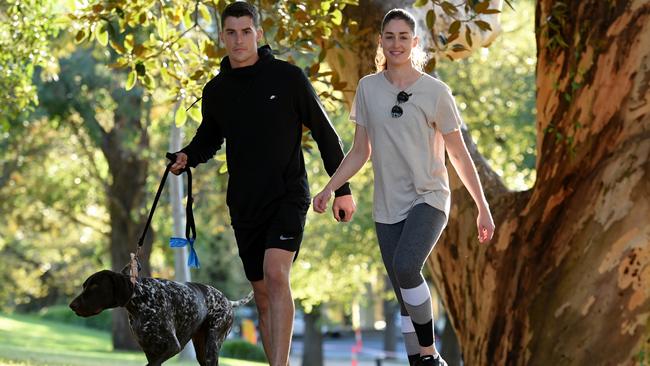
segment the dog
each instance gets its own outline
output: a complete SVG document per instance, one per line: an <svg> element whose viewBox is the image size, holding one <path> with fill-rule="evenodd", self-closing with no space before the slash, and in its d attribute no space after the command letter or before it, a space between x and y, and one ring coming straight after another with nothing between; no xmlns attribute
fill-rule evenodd
<svg viewBox="0 0 650 366"><path fill-rule="evenodd" d="M213 366L218 364L218 353L232 325L234 316L234 308L248 303L253 297L252 291L243 299L236 301L230 301L218 290L210 286L194 282L182 283L154 278L139 278L135 286L128 275L108 270L102 270L90 276L83 284L83 291L70 303L70 307L79 317L95 316L107 308L126 307L131 329L146 356L149 366L157 366L180 352L192 338L199 364Z"/></svg>

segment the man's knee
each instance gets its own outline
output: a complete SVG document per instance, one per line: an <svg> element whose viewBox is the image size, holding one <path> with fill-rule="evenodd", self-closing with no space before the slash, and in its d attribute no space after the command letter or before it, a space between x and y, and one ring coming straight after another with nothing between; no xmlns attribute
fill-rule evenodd
<svg viewBox="0 0 650 366"><path fill-rule="evenodd" d="M267 287L271 293L280 289L289 287L289 268L283 268L280 266L265 266L264 271L264 280Z"/></svg>

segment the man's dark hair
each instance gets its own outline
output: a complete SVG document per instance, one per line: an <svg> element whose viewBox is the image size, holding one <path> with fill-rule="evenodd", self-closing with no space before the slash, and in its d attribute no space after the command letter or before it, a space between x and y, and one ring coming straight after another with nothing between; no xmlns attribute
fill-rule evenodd
<svg viewBox="0 0 650 366"><path fill-rule="evenodd" d="M259 27L259 14L255 6L252 5L245 1L235 1L226 6L222 14L221 19L221 27L224 28L225 19L228 17L233 17L238 18L243 16L247 16L252 18L255 27Z"/></svg>

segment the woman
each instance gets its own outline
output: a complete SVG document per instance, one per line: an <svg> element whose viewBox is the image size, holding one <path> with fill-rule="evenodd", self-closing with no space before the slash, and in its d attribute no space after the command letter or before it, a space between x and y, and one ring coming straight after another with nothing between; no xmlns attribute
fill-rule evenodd
<svg viewBox="0 0 650 366"><path fill-rule="evenodd" d="M377 61L378 72L362 78L359 83L350 116L356 124L356 128L353 146L327 185L314 199L314 210L323 213L334 191L360 170L373 150L374 190L374 208L373 212L380 249L385 266L401 307L402 327L410 365L447 365L435 349L433 321L430 292L421 272L425 261L446 225L450 208L450 192L445 161L445 148L455 169L477 205L479 211L477 221L479 242L486 243L491 239L494 231L493 220L474 165L463 141L460 128L462 122L449 88L442 82L421 72L421 59L414 17L403 9L393 9L386 14L382 22Z"/></svg>

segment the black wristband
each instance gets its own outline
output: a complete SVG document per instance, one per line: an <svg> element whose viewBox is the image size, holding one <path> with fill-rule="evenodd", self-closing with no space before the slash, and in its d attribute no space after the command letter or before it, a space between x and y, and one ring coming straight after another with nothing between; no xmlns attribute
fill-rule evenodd
<svg viewBox="0 0 650 366"><path fill-rule="evenodd" d="M347 195L351 195L351 190L348 182L345 182L340 188L335 191L335 197L338 197Z"/></svg>

